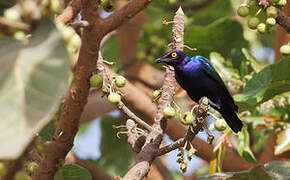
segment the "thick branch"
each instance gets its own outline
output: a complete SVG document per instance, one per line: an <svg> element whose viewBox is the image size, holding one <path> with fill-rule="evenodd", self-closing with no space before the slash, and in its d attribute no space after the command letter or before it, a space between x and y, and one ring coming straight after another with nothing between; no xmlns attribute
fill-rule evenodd
<svg viewBox="0 0 290 180"><path fill-rule="evenodd" d="M82 16L84 20L88 21L92 26L84 28L81 47L74 78L67 97L66 97L60 120L56 131L54 135L55 141L50 142L47 147L46 152L39 166L36 171L32 177L32 180L49 180L53 179L54 175L57 170L57 165L60 161L60 160L65 158L66 154L70 151L73 145L74 138L78 130L80 116L87 101L87 97L89 93L89 79L96 66L96 60L98 56L98 46L102 38L102 33L95 31L99 29L99 22L97 9L98 5L95 1L89 1L86 3L82 4L83 10Z"/></svg>
<svg viewBox="0 0 290 180"><path fill-rule="evenodd" d="M159 103L157 109L157 113L154 119L153 129L148 135L145 144L140 152L137 156L136 160L136 164L129 170L123 179L133 180L143 179L148 173L150 169L150 166L156 157L156 151L159 147L163 137L164 131L166 127L166 120L163 116L163 109L171 104L173 100L173 96L177 87L177 84L175 78L175 74L172 68L167 68L165 75L165 79L162 88L162 94L159 100ZM184 14L181 8L177 12L174 18L173 33L173 40L174 48L183 50L183 44L184 22Z"/></svg>
<svg viewBox="0 0 290 180"><path fill-rule="evenodd" d="M104 31L108 33L117 28L122 24L133 17L139 12L147 6L152 0L132 0L125 5L125 6L120 9L116 11L111 15L105 19L104 18L104 23L106 26L104 27Z"/></svg>
<svg viewBox="0 0 290 180"><path fill-rule="evenodd" d="M55 20L55 22L59 23L60 22L64 23L65 24L67 23L76 17L76 15L80 12L82 3L82 0L73 0L72 3L63 10L62 14L58 15Z"/></svg>
<svg viewBox="0 0 290 180"><path fill-rule="evenodd" d="M276 18L277 24L278 24L282 27L289 33L290 33L290 16L289 16L282 11L278 9L277 8L278 14ZM288 3L290 3L289 1Z"/></svg>

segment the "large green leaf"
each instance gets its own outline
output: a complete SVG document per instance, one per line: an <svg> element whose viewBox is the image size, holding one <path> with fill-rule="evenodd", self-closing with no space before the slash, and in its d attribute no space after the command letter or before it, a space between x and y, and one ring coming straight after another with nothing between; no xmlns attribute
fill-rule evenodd
<svg viewBox="0 0 290 180"><path fill-rule="evenodd" d="M252 152L250 148L250 139L248 131L246 125L244 125L241 132L238 133L238 142L237 140L238 146L238 152L241 157L242 157L247 161L251 163L255 163L256 161L255 157Z"/></svg>
<svg viewBox="0 0 290 180"><path fill-rule="evenodd" d="M276 146L275 147L275 153L274 151L275 155L277 155L282 154L282 153L290 150L290 128L287 129L282 131L277 134Z"/></svg>
<svg viewBox="0 0 290 180"><path fill-rule="evenodd" d="M273 64L268 66L252 77L247 83L242 93L234 96L235 101L237 102L240 108L245 109L249 109L256 105L266 101L281 93L285 92L290 91L290 58L285 57Z"/></svg>
<svg viewBox="0 0 290 180"><path fill-rule="evenodd" d="M68 55L63 41L59 33L52 22L44 19L37 29L32 35L32 37L28 45L22 45L18 42L12 39L8 39L1 41L0 48L0 66L2 69L0 73L0 132L1 130L0 139L1 143L0 154L0 158L4 159L16 158L22 151L25 146L30 140L33 134L37 133L52 117L57 107L59 98L64 94L67 88L68 78L70 73Z"/></svg>
<svg viewBox="0 0 290 180"><path fill-rule="evenodd" d="M121 176L125 175L129 168L129 166L133 164L134 154L127 142L127 139L125 135L121 135L119 139L116 135L118 131L117 130L112 128L113 125L119 126L120 125L125 124L125 120L122 118L116 118L109 116L105 116L101 121L101 126L102 136L100 150L101 148L101 157L97 161L93 162L98 166L103 169L109 174L113 176L117 176L115 175ZM124 132L124 129L120 129L119 131L123 130Z"/></svg>
<svg viewBox="0 0 290 180"><path fill-rule="evenodd" d="M283 180L290 179L290 170L289 172L290 166L290 162L288 161L274 161L264 165L264 167L260 166L258 166L246 171L236 172L218 173L211 175L198 178L198 180L214 180L218 179L225 180L261 180Z"/></svg>
<svg viewBox="0 0 290 180"><path fill-rule="evenodd" d="M82 167L77 165L70 164L62 167L58 170L54 178L54 180L92 180L91 174L90 174L88 170Z"/></svg>
<svg viewBox="0 0 290 180"><path fill-rule="evenodd" d="M223 56L227 58L230 54L232 49L240 49L243 47L248 46L246 42L243 38L243 31L242 27L236 20L226 17L227 18L222 18L215 21L211 24L207 26L196 26L196 25L185 28L185 44L191 47L195 47L198 49L197 52L192 52L186 49L185 50L187 54L194 55L198 54L203 56L208 57L209 53L213 51L219 52Z"/></svg>

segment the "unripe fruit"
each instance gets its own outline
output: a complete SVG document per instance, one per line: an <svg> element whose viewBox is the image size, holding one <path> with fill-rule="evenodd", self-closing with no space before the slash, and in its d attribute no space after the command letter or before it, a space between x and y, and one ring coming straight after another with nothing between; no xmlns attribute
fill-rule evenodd
<svg viewBox="0 0 290 180"><path fill-rule="evenodd" d="M221 119L217 119L214 124L215 129L219 131L224 131L227 127L227 125L225 121Z"/></svg>
<svg viewBox="0 0 290 180"><path fill-rule="evenodd" d="M253 17L249 19L248 22L248 27L251 29L256 29L258 24L259 24L260 21L259 20L257 17Z"/></svg>
<svg viewBox="0 0 290 180"><path fill-rule="evenodd" d="M161 91L159 90L154 90L153 93L153 97L152 95L153 100L155 100L159 98L161 94Z"/></svg>
<svg viewBox="0 0 290 180"><path fill-rule="evenodd" d="M275 18L267 18L266 20L266 24L271 25L269 26L273 26L277 23L276 22Z"/></svg>
<svg viewBox="0 0 290 180"><path fill-rule="evenodd" d="M185 112L182 116L182 114L179 115L179 118L182 123L182 124L186 125L190 125L194 120L194 116L190 113L192 112L187 111L189 112Z"/></svg>
<svg viewBox="0 0 290 180"><path fill-rule="evenodd" d="M264 23L260 23L259 25L258 23L257 30L261 33L265 33L266 31L266 24Z"/></svg>
<svg viewBox="0 0 290 180"><path fill-rule="evenodd" d="M61 30L61 33L63 37L63 39L66 41L64 42L69 42L69 40L73 37L75 33L73 29L70 27L66 27L65 24Z"/></svg>
<svg viewBox="0 0 290 180"><path fill-rule="evenodd" d="M27 167L27 169L30 174L33 174L36 169L38 168L38 164L35 162L30 162Z"/></svg>
<svg viewBox="0 0 290 180"><path fill-rule="evenodd" d="M108 97L108 102L113 105L115 105L119 104L121 100L121 96L117 93L113 92L114 93L110 93Z"/></svg>
<svg viewBox="0 0 290 180"><path fill-rule="evenodd" d="M114 9L115 8L114 5L111 0L105 0L103 4L103 7L104 11L108 12L112 12Z"/></svg>
<svg viewBox="0 0 290 180"><path fill-rule="evenodd" d="M267 8L266 11L267 17L274 17L274 19L277 15L277 11L276 8L277 7L271 6Z"/></svg>
<svg viewBox="0 0 290 180"><path fill-rule="evenodd" d="M102 87L103 83L103 77L102 76L98 74L95 74L91 76L90 79L90 86L93 87L98 88Z"/></svg>
<svg viewBox="0 0 290 180"><path fill-rule="evenodd" d="M7 169L4 163L0 162L0 177L5 176L7 172Z"/></svg>
<svg viewBox="0 0 290 180"><path fill-rule="evenodd" d="M175 113L175 109L169 106L165 108L164 107L163 114L165 118L170 118L174 117Z"/></svg>
<svg viewBox="0 0 290 180"><path fill-rule="evenodd" d="M280 1L276 4L280 6L285 6L287 4L287 0L278 0Z"/></svg>
<svg viewBox="0 0 290 180"><path fill-rule="evenodd" d="M17 180L29 180L28 174L24 171L19 171L15 174L14 179Z"/></svg>
<svg viewBox="0 0 290 180"><path fill-rule="evenodd" d="M4 16L7 20L12 21L21 21L21 15L19 11L18 10L14 8L9 8L11 9L6 9L4 12Z"/></svg>
<svg viewBox="0 0 290 180"><path fill-rule="evenodd" d="M76 34L74 35L73 35L69 41L69 45L74 49L78 49L80 47L81 43L81 38Z"/></svg>
<svg viewBox="0 0 290 180"><path fill-rule="evenodd" d="M117 76L115 79L115 85L120 88L124 87L126 83L126 79L122 76Z"/></svg>
<svg viewBox="0 0 290 180"><path fill-rule="evenodd" d="M288 45L284 45L280 47L280 53L286 55L290 55L290 46Z"/></svg>
<svg viewBox="0 0 290 180"><path fill-rule="evenodd" d="M246 5L240 5L237 11L238 15L242 17L244 17L248 16L250 11L248 6Z"/></svg>
<svg viewBox="0 0 290 180"><path fill-rule="evenodd" d="M24 41L27 40L25 33L21 31L18 31L14 33L14 38L20 41Z"/></svg>

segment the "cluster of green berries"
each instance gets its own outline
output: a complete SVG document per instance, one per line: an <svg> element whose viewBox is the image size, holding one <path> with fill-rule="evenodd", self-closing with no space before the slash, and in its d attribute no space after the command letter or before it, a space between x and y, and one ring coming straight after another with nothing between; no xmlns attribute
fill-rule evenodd
<svg viewBox="0 0 290 180"><path fill-rule="evenodd" d="M285 6L287 2L287 0L277 0L265 1L266 5L260 3L259 4L257 0L250 0L249 3L245 4L245 3L240 5L237 11L238 15L242 17L246 17L251 16L251 17L248 18L248 26L249 28L254 30L256 29L261 33L265 33L268 29L276 24L277 10L276 8L279 8ZM260 12L261 12L262 8L267 8L265 9L266 15L266 20L263 22L257 17ZM260 7L260 9L256 12L254 16L252 16L250 14L250 7L252 6L256 6L257 4L257 2Z"/></svg>
<svg viewBox="0 0 290 180"><path fill-rule="evenodd" d="M67 46L66 46L68 51L71 53L73 53L77 52L81 45L81 39L79 35L77 34L73 28L62 23L58 23L57 26L57 27L61 34Z"/></svg>
<svg viewBox="0 0 290 180"><path fill-rule="evenodd" d="M90 78L90 86L96 88L101 88L103 85L103 77L99 74L93 74ZM116 105L120 103L121 99L121 95L119 93L115 92L113 92L110 88L110 92L108 96L108 102L113 105ZM113 81L116 87L120 88L124 87L126 83L126 79L122 76L118 75L120 76L115 77Z"/></svg>

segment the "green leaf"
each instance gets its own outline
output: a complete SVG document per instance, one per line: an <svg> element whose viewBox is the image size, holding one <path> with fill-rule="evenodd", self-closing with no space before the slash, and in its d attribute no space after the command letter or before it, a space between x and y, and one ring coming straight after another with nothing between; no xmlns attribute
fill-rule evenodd
<svg viewBox="0 0 290 180"><path fill-rule="evenodd" d="M290 166L290 162L288 161L275 161L268 163L264 165L264 167L267 173L271 176L272 180L283 180L290 179L290 170L289 172Z"/></svg>
<svg viewBox="0 0 290 180"><path fill-rule="evenodd" d="M242 48L242 51L248 61L250 62L251 66L256 73L260 71L262 68L257 60L246 48Z"/></svg>
<svg viewBox="0 0 290 180"><path fill-rule="evenodd" d="M251 163L255 163L256 161L255 157L252 152L250 148L250 140L249 133L248 133L246 125L244 125L241 132L238 133L238 151L239 155L245 159L247 161Z"/></svg>
<svg viewBox="0 0 290 180"><path fill-rule="evenodd" d="M127 142L127 137L124 135L120 135L120 140L116 135L118 131L118 130L112 128L113 125L119 126L120 125L124 125L126 121L122 118L117 118L109 116L105 116L101 121L101 126L102 136L100 149L101 151L101 158L94 162L98 167L105 169L106 172L111 175L114 176L118 175L119 176L123 176L128 171L129 167L129 166L133 164L134 156L134 154ZM127 129L119 129L119 131L123 131Z"/></svg>
<svg viewBox="0 0 290 180"><path fill-rule="evenodd" d="M58 170L54 178L54 180L92 180L91 174L90 174L88 170L82 167L77 165L70 164L62 167Z"/></svg>
<svg viewBox="0 0 290 180"><path fill-rule="evenodd" d="M196 53L185 49L185 52L189 55L194 55L198 54L203 56L208 57L209 53L213 51L219 52L223 57L229 57L231 53L231 49L240 49L243 47L248 46L246 42L243 38L243 30L241 25L235 20L227 17L225 18L221 18L215 21L211 24L207 26L196 26L196 25L185 28L185 44L198 49Z"/></svg>
<svg viewBox="0 0 290 180"><path fill-rule="evenodd" d="M0 159L8 159L17 158L20 154L33 135L49 122L58 106L59 100L66 90L70 72L69 65L69 58L63 41L60 34L53 23L48 20L43 20L39 25L35 32L32 33L32 37L28 45L23 45L12 39L6 39L0 42L0 66L2 70L0 74L0 125L0 141L2 142L0 150Z"/></svg>
<svg viewBox="0 0 290 180"><path fill-rule="evenodd" d="M240 108L244 110L253 108L253 107L274 97L275 96L284 92L290 91L290 59L285 57L275 63L268 66L253 76L247 83L242 93L234 96L235 101L236 101Z"/></svg>
<svg viewBox="0 0 290 180"><path fill-rule="evenodd" d="M290 179L290 170L289 172L290 166L290 162L288 161L274 161L264 165L264 167L260 166L258 166L246 171L236 172L218 173L211 175L198 178L198 180L216 180L218 179L227 180L275 180Z"/></svg>
<svg viewBox="0 0 290 180"><path fill-rule="evenodd" d="M290 150L290 128L287 129L282 131L277 134L277 138L276 143L274 154L277 155L282 154L282 153Z"/></svg>

